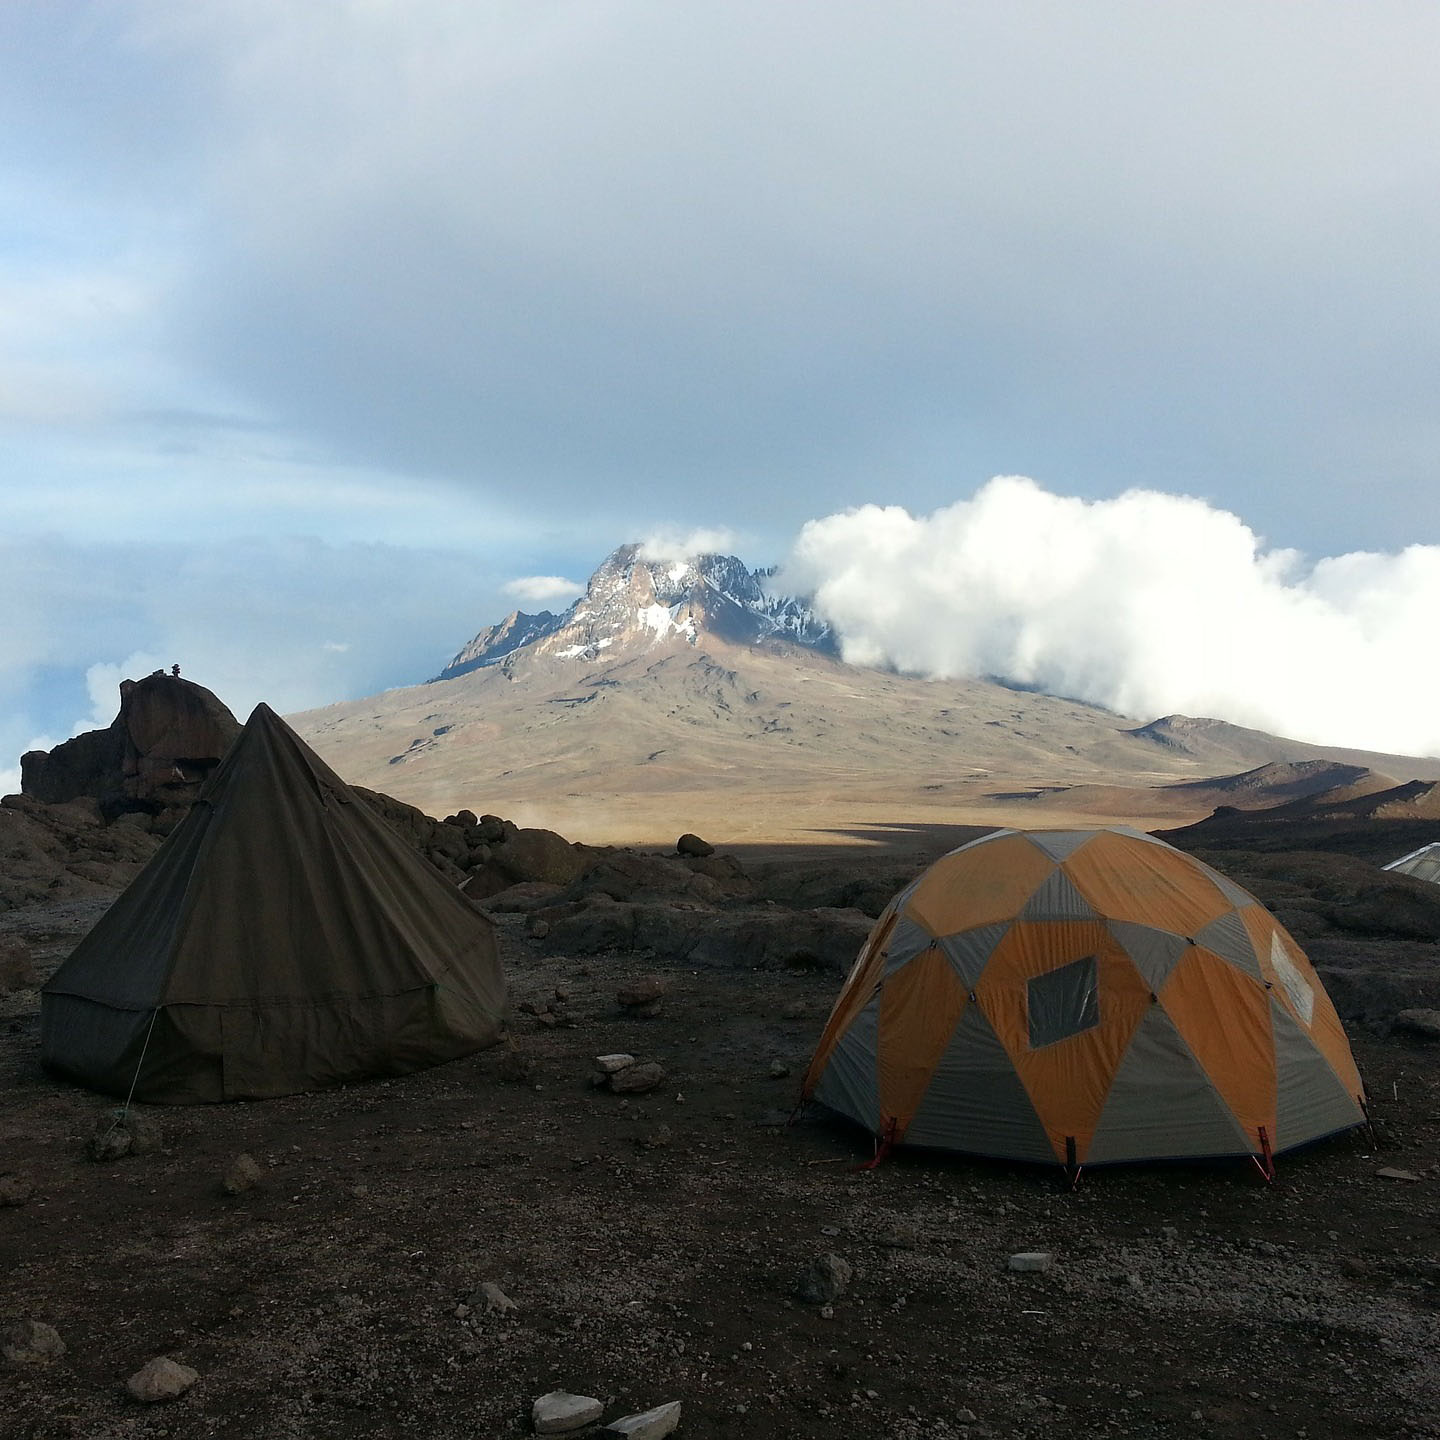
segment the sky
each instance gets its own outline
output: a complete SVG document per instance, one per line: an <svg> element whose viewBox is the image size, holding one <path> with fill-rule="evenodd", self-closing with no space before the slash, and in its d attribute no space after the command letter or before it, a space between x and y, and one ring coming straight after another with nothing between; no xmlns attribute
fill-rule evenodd
<svg viewBox="0 0 1440 1440"><path fill-rule="evenodd" d="M1440 10L1423 3L954 3L380 0L79 3L11 0L0 8L0 789L15 788L14 757L113 716L118 677L176 663L242 714L261 698L288 712L428 678L480 627L514 608L560 607L611 548L634 539L722 533L751 565L783 564L830 608L853 658L935 674L1000 672L1134 711L1202 708L1312 740L1440 752L1440 682L1427 678L1440 546ZM1233 660L1242 641L1286 658L1277 668ZM900 597L876 607L874 580L885 573Z"/></svg>

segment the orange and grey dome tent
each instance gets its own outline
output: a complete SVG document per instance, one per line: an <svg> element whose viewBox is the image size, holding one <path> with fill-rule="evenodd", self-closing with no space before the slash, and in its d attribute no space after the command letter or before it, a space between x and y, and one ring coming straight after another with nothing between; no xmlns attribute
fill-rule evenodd
<svg viewBox="0 0 1440 1440"><path fill-rule="evenodd" d="M42 989L41 1056L46 1067L98 1090L162 1104L272 1097L380 1075L399 1075L470 1053L499 1039L506 990L489 921L361 799L267 706L259 705L210 778L186 819Z"/></svg>
<svg viewBox="0 0 1440 1440"><path fill-rule="evenodd" d="M1271 1155L1365 1122L1364 1093L1342 1026L1313 968L1291 936L1253 896L1204 864L1153 837L1125 828L1077 831L997 831L945 855L891 901L875 925L834 1006L804 1081L802 1093L859 1122L883 1141L1070 1166L1164 1158L1252 1156L1268 1171Z"/></svg>

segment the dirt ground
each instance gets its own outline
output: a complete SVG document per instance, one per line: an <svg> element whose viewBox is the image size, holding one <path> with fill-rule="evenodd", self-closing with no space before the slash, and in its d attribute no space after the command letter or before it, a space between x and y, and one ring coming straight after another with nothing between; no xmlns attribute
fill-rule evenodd
<svg viewBox="0 0 1440 1440"><path fill-rule="evenodd" d="M1354 1046L1374 1101L1376 1127L1283 1158L1270 1186L1247 1163L1091 1170L1073 1194L1054 1172L904 1150L870 1171L871 1140L818 1112L783 1125L841 976L807 970L666 969L648 955L545 956L515 915L498 915L518 1060L500 1048L411 1077L261 1103L147 1110L159 1125L160 1147L104 1165L86 1159L85 1142L115 1103L43 1075L38 1064L38 997L32 989L0 999L0 1170L34 1184L29 1202L0 1211L0 1321L38 1319L56 1327L68 1352L48 1367L0 1367L0 1434L42 1440L159 1437L466 1437L527 1435L532 1399L556 1387L602 1398L607 1419L675 1399L684 1403L680 1436L881 1437L908 1440L985 1436L1395 1437L1440 1435L1440 1049L1357 1034ZM2 928L28 941L43 979L105 906L104 898L11 910ZM177 1402L145 1407L123 1393L124 1379L160 1353L194 1367L201 1380ZM663 1064L661 1088L629 1099L591 1087L592 1057L621 1050ZM854 1266L851 1288L828 1309L797 1298L800 1273L826 1251ZM614 1002L621 981L659 969L671 987L657 1018L635 1019ZM261 1183L231 1197L220 1182L239 1151L259 1161ZM518 1006L550 1002L560 988L575 1024L548 1029ZM1048 1274L1010 1274L1006 1258L1022 1249L1054 1252ZM497 1283L518 1309L487 1314L481 1283ZM1420 1176L1411 1182L1377 1176L1388 1165Z"/></svg>

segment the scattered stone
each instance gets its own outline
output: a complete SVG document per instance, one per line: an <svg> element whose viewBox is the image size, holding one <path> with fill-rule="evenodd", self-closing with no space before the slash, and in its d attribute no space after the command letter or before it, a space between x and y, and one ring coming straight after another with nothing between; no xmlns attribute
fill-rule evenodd
<svg viewBox="0 0 1440 1440"><path fill-rule="evenodd" d="M967 1407L959 1407L953 1414L953 1418L959 1425L970 1425L975 1424L978 1418L975 1412Z"/></svg>
<svg viewBox="0 0 1440 1440"><path fill-rule="evenodd" d="M55 1328L44 1322L29 1319L13 1322L4 1332L0 1350L6 1360L18 1366L43 1366L66 1354L66 1347Z"/></svg>
<svg viewBox="0 0 1440 1440"><path fill-rule="evenodd" d="M518 1312L519 1307L496 1283L486 1281L481 1284L480 1293L487 1314L504 1315Z"/></svg>
<svg viewBox="0 0 1440 1440"><path fill-rule="evenodd" d="M108 1163L116 1161L130 1154L133 1146L133 1137L130 1131L107 1114L97 1122L96 1128L87 1145L87 1153L92 1160L98 1163Z"/></svg>
<svg viewBox="0 0 1440 1440"><path fill-rule="evenodd" d="M673 1133L668 1124L662 1123L654 1130L636 1138L637 1145L643 1149L650 1150L669 1147L673 1141Z"/></svg>
<svg viewBox="0 0 1440 1440"><path fill-rule="evenodd" d="M1440 1041L1440 1010L1432 1009L1407 1009L1399 1012L1394 1016L1392 1023L1392 1031L1414 1038L1429 1042Z"/></svg>
<svg viewBox="0 0 1440 1440"><path fill-rule="evenodd" d="M673 1401L643 1412L632 1414L612 1421L594 1434L605 1437L621 1437L625 1440L662 1440L673 1433L679 1425L682 1408L681 1402Z"/></svg>
<svg viewBox="0 0 1440 1440"><path fill-rule="evenodd" d="M126 1381L125 1388L136 1401L149 1404L173 1400L188 1391L199 1379L198 1372L165 1356L160 1356L153 1359Z"/></svg>
<svg viewBox="0 0 1440 1440"><path fill-rule="evenodd" d="M535 1057L523 1052L512 1043L506 1046L499 1058L496 1071L498 1078L507 1083L532 1083L538 1068L538 1062Z"/></svg>
<svg viewBox="0 0 1440 1440"><path fill-rule="evenodd" d="M255 1187L261 1182L262 1172L254 1157L247 1152L242 1152L233 1159L222 1181L222 1186L226 1194L234 1196L245 1192Z"/></svg>
<svg viewBox="0 0 1440 1440"><path fill-rule="evenodd" d="M1378 1178L1406 1182L1417 1182L1421 1181L1421 1176L1411 1171L1389 1166L1377 1169L1375 1173Z"/></svg>
<svg viewBox="0 0 1440 1440"><path fill-rule="evenodd" d="M776 1059L771 1062L768 1073L771 1079L782 1079L788 1077L791 1073L790 1067L783 1061Z"/></svg>
<svg viewBox="0 0 1440 1440"><path fill-rule="evenodd" d="M1010 1271L1020 1273L1038 1273L1048 1271L1053 1264L1053 1255L1048 1252L1019 1252L1009 1256L1008 1267Z"/></svg>
<svg viewBox="0 0 1440 1440"><path fill-rule="evenodd" d="M623 1053L613 1053L594 1057L594 1065L600 1074L607 1077L636 1063L636 1057L632 1055Z"/></svg>
<svg viewBox="0 0 1440 1440"><path fill-rule="evenodd" d="M665 1080L666 1072L660 1064L652 1061L633 1064L613 1073L609 1078L609 1087L613 1092L627 1094L644 1093L654 1089Z"/></svg>
<svg viewBox="0 0 1440 1440"><path fill-rule="evenodd" d="M714 854L715 847L693 833L686 832L679 837L676 844L676 853L682 856L698 858L705 858Z"/></svg>
<svg viewBox="0 0 1440 1440"><path fill-rule="evenodd" d="M600 1418L603 1408L601 1400L557 1390L537 1398L532 1404L532 1423L537 1434L567 1433L591 1424Z"/></svg>
<svg viewBox="0 0 1440 1440"><path fill-rule="evenodd" d="M18 1175L0 1176L0 1208L16 1207L27 1203L33 1196L33 1184L28 1178Z"/></svg>
<svg viewBox="0 0 1440 1440"><path fill-rule="evenodd" d="M161 1149L163 1133L159 1120L145 1111L132 1106L126 1111L122 1124L131 1134L131 1154L142 1155Z"/></svg>
<svg viewBox="0 0 1440 1440"><path fill-rule="evenodd" d="M630 1010L644 1009L657 1004L667 992L668 986L664 977L654 974L639 977L617 990L616 1001L623 1008Z"/></svg>
<svg viewBox="0 0 1440 1440"><path fill-rule="evenodd" d="M544 939L550 934L551 926L549 921L537 915L531 915L526 923L525 932L529 937L537 940Z"/></svg>
<svg viewBox="0 0 1440 1440"><path fill-rule="evenodd" d="M832 1252L828 1252L812 1262L801 1277L797 1291L799 1298L806 1303L823 1306L828 1305L842 1297L853 1278L853 1268L845 1259Z"/></svg>

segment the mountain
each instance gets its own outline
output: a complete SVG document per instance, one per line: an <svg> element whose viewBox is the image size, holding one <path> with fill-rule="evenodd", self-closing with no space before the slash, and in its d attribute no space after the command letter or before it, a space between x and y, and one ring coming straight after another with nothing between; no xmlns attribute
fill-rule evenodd
<svg viewBox="0 0 1440 1440"><path fill-rule="evenodd" d="M436 679L448 680L501 661L518 650L533 646L536 654L590 661L649 648L670 638L680 638L693 647L705 635L748 646L782 640L832 654L836 648L833 633L804 600L772 593L764 587L774 571L749 571L738 558L711 553L680 560L648 559L643 546L629 543L613 552L592 575L584 595L562 614L513 612L497 625L481 630L449 663Z"/></svg>
<svg viewBox="0 0 1440 1440"><path fill-rule="evenodd" d="M1393 775L1440 781L1440 763L1307 745L1219 721L1172 716L1143 725L1094 706L981 680L931 681L840 662L833 634L802 599L771 593L770 576L720 554L661 562L629 544L605 559L578 602L560 616L515 614L476 635L434 681L290 717L297 730L350 782L386 792L437 815L468 807L599 843L658 842L690 829L724 843L855 840L900 827L919 832L964 823L1043 825L1128 821L1148 827L1197 821L1219 805L1263 806L1332 791L1347 798L1394 785Z"/></svg>

